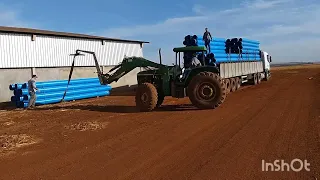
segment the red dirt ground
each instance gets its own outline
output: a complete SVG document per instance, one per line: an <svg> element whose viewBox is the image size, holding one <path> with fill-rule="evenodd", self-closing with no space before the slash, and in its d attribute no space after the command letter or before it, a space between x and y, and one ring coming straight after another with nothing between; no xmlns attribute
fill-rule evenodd
<svg viewBox="0 0 320 180"><path fill-rule="evenodd" d="M135 111L133 96L111 96L102 98L79 101L57 105L43 106L39 110L27 111L16 110L0 111L0 179L137 179L146 179L150 180L161 179L242 179L320 179L320 66L315 65L274 69L271 80L256 86L247 86L229 95L222 106L214 110L198 110L189 105L189 99L180 99L166 98L163 107L154 112L142 113ZM263 172L261 163L264 159L267 163L279 159L288 162L296 158L309 160L311 172L303 170L299 172Z"/></svg>

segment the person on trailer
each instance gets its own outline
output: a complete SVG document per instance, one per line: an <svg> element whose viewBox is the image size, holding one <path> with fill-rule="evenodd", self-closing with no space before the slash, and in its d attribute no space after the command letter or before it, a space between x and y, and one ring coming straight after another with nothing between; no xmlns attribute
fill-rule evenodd
<svg viewBox="0 0 320 180"><path fill-rule="evenodd" d="M212 37L210 31L209 33L208 28L205 28L205 31L203 35L203 40L205 44L205 47L209 50L209 54L211 52L210 43L212 41Z"/></svg>

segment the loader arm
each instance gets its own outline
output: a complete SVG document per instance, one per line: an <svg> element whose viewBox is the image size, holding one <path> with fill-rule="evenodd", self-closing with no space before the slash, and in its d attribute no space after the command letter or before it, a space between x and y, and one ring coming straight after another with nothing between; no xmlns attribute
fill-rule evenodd
<svg viewBox="0 0 320 180"><path fill-rule="evenodd" d="M163 68L167 68L167 66L165 65L159 64L146 59L141 57L134 57L136 56L130 57L125 57L122 62L118 65L112 68L108 73L104 74L103 74L101 70L96 56L94 52L81 50L76 50L76 54L74 54L74 56L83 55L80 53L85 53L92 54L94 58L95 64L100 82L102 84L111 84L112 82L116 82L122 77L131 71L138 67L151 67L160 69Z"/></svg>
<svg viewBox="0 0 320 180"><path fill-rule="evenodd" d="M122 77L131 71L138 67L143 67L145 68L150 67L159 69L164 68L168 67L167 66L153 62L144 58L140 57L125 57L121 63L113 68L106 74L103 75L104 83L109 84L113 82L116 82Z"/></svg>

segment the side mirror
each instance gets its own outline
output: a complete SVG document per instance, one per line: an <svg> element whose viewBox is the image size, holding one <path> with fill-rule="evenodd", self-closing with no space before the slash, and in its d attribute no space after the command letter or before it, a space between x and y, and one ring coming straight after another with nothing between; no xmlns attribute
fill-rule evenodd
<svg viewBox="0 0 320 180"><path fill-rule="evenodd" d="M270 62L272 62L272 57L270 55Z"/></svg>

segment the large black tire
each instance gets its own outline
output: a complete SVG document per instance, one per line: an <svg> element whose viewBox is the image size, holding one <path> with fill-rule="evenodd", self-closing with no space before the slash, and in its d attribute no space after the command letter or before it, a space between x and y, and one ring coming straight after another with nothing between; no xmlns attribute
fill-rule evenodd
<svg viewBox="0 0 320 180"><path fill-rule="evenodd" d="M224 79L224 82L226 90L226 94L229 94L231 90L231 85L230 87L231 82L230 84L230 79Z"/></svg>
<svg viewBox="0 0 320 180"><path fill-rule="evenodd" d="M239 90L241 86L241 82L242 84L241 79L240 77L237 77L235 78L236 82L236 90Z"/></svg>
<svg viewBox="0 0 320 180"><path fill-rule="evenodd" d="M258 81L257 78L258 80L257 74L253 74L252 76L252 80L250 81L252 81L252 85L257 85Z"/></svg>
<svg viewBox="0 0 320 180"><path fill-rule="evenodd" d="M210 72L202 72L197 75L193 77L187 88L189 98L193 105L200 109L213 109L220 106L224 101L226 98L226 90L225 85L222 80L217 74Z"/></svg>
<svg viewBox="0 0 320 180"><path fill-rule="evenodd" d="M257 75L257 84L260 84L261 82L261 74L259 72Z"/></svg>
<svg viewBox="0 0 320 180"><path fill-rule="evenodd" d="M137 108L141 111L151 111L156 107L158 100L158 95L157 90L153 84L149 83L144 83L140 85L139 85L136 92L135 100Z"/></svg>
<svg viewBox="0 0 320 180"><path fill-rule="evenodd" d="M265 71L265 76L264 80L267 81L269 81L271 76L269 71L267 71L266 73Z"/></svg>
<svg viewBox="0 0 320 180"><path fill-rule="evenodd" d="M230 80L231 92L235 92L236 90L236 82L235 78L230 78Z"/></svg>

